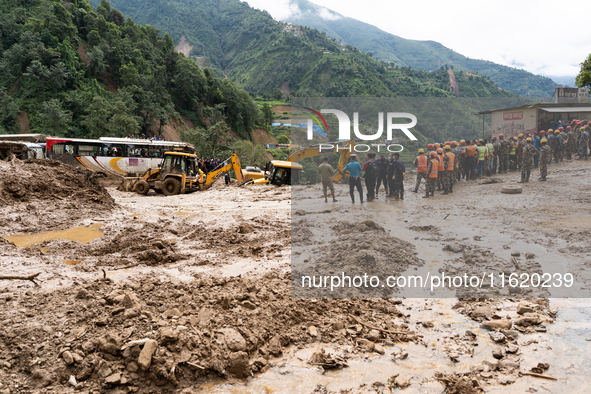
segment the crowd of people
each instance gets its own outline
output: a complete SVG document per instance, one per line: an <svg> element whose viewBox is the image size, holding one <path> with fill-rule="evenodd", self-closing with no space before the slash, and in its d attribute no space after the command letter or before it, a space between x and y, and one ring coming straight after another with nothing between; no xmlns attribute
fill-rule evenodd
<svg viewBox="0 0 591 394"><path fill-rule="evenodd" d="M541 130L512 137L501 135L489 139L452 141L441 143L428 144L425 150L420 148L414 162L417 172L416 185L411 191L418 194L423 179L426 184L424 198L434 197L434 193L437 189L445 194L453 193L453 187L455 183L462 180L469 181L494 174L521 171L521 183L529 182L533 168L539 168L540 176L538 181L547 181L548 164L570 160L574 157L587 160L589 154L590 126L588 121L573 120L569 125L561 125L556 129ZM371 201L376 198L382 183L387 197L404 200L403 182L406 169L404 164L397 153L390 154L390 158L386 159L384 154L376 161L376 153L368 153L366 163L362 166L358 161L358 156L353 153L343 171L349 175L349 185L351 200L355 203L355 189L359 195L360 203L364 202L361 171L364 171L365 184L367 189L366 200ZM325 201L327 202L327 189L331 190L334 202L334 188L332 184L332 168L328 163L328 157L319 168L322 179Z"/></svg>

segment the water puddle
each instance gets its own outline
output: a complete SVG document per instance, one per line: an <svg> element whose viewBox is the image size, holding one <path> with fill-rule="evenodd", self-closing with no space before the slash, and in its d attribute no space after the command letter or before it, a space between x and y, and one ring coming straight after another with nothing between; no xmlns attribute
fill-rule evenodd
<svg viewBox="0 0 591 394"><path fill-rule="evenodd" d="M95 239L102 237L104 234L100 229L103 225L103 223L96 223L90 226L84 226L76 227L64 230L43 232L44 233L20 235L4 236L1 237L13 243L19 247L27 247L47 241L61 239L74 241L78 241L84 244L88 243Z"/></svg>

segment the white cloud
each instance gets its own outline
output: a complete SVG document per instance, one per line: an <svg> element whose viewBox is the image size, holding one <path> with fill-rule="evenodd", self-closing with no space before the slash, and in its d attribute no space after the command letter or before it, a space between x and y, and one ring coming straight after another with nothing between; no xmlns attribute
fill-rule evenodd
<svg viewBox="0 0 591 394"><path fill-rule="evenodd" d="M342 19L342 17L332 12L328 9L324 7L318 7L319 15L322 19L330 21L334 21L337 20Z"/></svg>
<svg viewBox="0 0 591 394"><path fill-rule="evenodd" d="M536 74L551 76L573 76L577 74L580 68L579 64L591 54L591 44L586 33L584 21L591 12L591 3L587 0L562 0L559 4L550 0L496 0L492 2L475 2L471 0L453 0L443 1L423 0L401 1L365 0L311 0L321 8L320 15L329 20L334 16L329 10L368 23L392 34L408 39L437 41L463 55L476 59L483 59L510 66L520 65L525 69ZM302 13L300 9L289 0L250 0L251 6L267 10L275 19L281 20L290 15ZM571 23L564 19L564 23L558 22L575 12L582 18L574 17Z"/></svg>
<svg viewBox="0 0 591 394"><path fill-rule="evenodd" d="M260 9L265 10L270 13L273 18L280 21L285 20L290 17L296 17L302 14L297 4L293 4L290 0L248 0L246 1L251 7Z"/></svg>

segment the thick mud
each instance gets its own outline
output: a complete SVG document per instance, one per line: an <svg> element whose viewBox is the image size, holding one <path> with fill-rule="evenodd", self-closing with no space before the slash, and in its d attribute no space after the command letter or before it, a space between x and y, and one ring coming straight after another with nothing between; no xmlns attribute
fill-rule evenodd
<svg viewBox="0 0 591 394"><path fill-rule="evenodd" d="M502 293L487 299L479 292L451 293L451 298L439 298L428 289L418 289L411 299L392 292L376 298L343 298L360 295L352 293L333 298L307 298L293 293L292 255L304 267L353 267L399 274L445 271L462 273L492 267L512 272L544 271L559 264L577 276L577 286L589 284L588 266L590 225L588 164L580 161L549 166L549 181L526 184L522 195L502 195L498 188L519 179L516 173L496 176L501 182L458 184L453 194L426 200L407 191L404 201L378 201L361 206L348 203L348 188L337 184L338 203L324 204L319 185L277 188L270 186L240 188L218 184L206 192L170 197L125 193L78 169L51 162L0 163L7 176L0 186L0 276L25 276L40 273L34 280L0 280L0 393L164 393L169 392L198 393L385 393L400 390L411 393L546 392L584 392L591 375L589 300L546 299L548 292ZM365 244L379 240L380 252ZM394 255L397 259L389 265L379 264ZM343 244L330 244L334 237L346 240ZM556 203L557 191L569 190ZM292 201L292 194L306 197ZM369 212L372 219L359 219ZM301 247L312 241L314 248Z"/></svg>

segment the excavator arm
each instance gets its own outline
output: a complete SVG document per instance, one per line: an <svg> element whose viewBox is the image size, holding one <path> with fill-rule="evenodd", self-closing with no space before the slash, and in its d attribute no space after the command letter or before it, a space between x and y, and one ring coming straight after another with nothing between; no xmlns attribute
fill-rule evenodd
<svg viewBox="0 0 591 394"><path fill-rule="evenodd" d="M287 161L297 162L306 158L326 155L330 153L337 153L336 147L324 149L320 150L318 145L300 149L294 152L288 157ZM353 148L355 144L353 140L351 140L346 144L347 148L342 148L338 150L341 154L335 173L333 177L333 181L340 181L344 176L349 176L343 172L343 170L347 163L350 156L353 152Z"/></svg>
<svg viewBox="0 0 591 394"><path fill-rule="evenodd" d="M240 184L243 182L243 178L241 166L239 158L236 154L232 154L230 158L226 160L219 165L213 170L208 173L202 183L200 183L200 190L206 190L210 188L227 170L233 169L235 173L238 184Z"/></svg>

